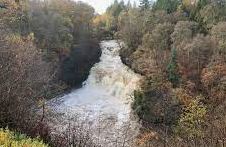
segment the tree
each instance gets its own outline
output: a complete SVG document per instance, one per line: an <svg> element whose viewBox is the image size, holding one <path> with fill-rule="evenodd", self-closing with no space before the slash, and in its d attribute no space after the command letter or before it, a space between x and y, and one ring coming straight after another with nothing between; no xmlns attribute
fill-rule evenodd
<svg viewBox="0 0 226 147"><path fill-rule="evenodd" d="M148 33L144 35L142 42L142 47L146 50L148 50L148 53L144 53L151 57L155 61L156 65L159 69L160 70L165 71L166 67L168 63L167 63L169 56L170 49L171 47L171 43L170 36L173 31L174 27L174 25L170 23L164 23L162 24L160 23L156 25L156 26L152 31L151 33ZM149 67L151 71L151 64L150 64L146 66L150 66ZM143 58L142 58L140 59L147 60ZM163 60L160 60L161 59Z"/></svg>
<svg viewBox="0 0 226 147"><path fill-rule="evenodd" d="M172 97L170 88L171 88L170 84L162 75L158 74L153 74L153 75L148 78L146 76L145 81L142 86L142 91L136 91L134 94L134 102L132 106L132 107L141 119L147 122L154 124L159 124L170 125L175 124L181 112L181 108L179 104L179 101L175 100L174 101L174 97Z"/></svg>
<svg viewBox="0 0 226 147"><path fill-rule="evenodd" d="M198 1L192 0L182 0L181 9L182 7L183 11L185 11L190 18L191 20L195 20L198 21L200 17L198 16L201 9L205 7L209 2L210 4L210 0L196 0Z"/></svg>
<svg viewBox="0 0 226 147"><path fill-rule="evenodd" d="M185 45L187 43L191 42L191 41L193 37L194 36L199 32L199 28L198 23L197 23L193 21L178 21L174 29L174 31L171 35L171 39L173 43L172 46L178 50L178 49L182 49Z"/></svg>
<svg viewBox="0 0 226 147"><path fill-rule="evenodd" d="M127 8L126 7L124 3L124 1L119 2L116 0L115 1L112 5L107 8L106 13L107 17L107 21L106 26L108 31L109 30L111 33L112 31L112 35L118 31L118 25L117 27L118 22L118 18L121 12L126 11Z"/></svg>
<svg viewBox="0 0 226 147"><path fill-rule="evenodd" d="M212 40L213 39L215 40L217 44L217 48L214 51L215 54L224 58L225 61L226 59L226 22L219 22L218 24L214 25L211 31Z"/></svg>
<svg viewBox="0 0 226 147"><path fill-rule="evenodd" d="M12 32L5 32L1 30L1 35L0 39L1 49L0 53L1 59L0 68L1 66L0 78L1 82L0 87L0 92L1 96L0 101L1 105L0 112L0 126L4 127L8 126L11 127L15 127L20 129L24 129L28 127L31 127L32 123L28 121L30 120L31 114L33 115L38 102L40 98L46 98L48 89L51 86L50 82L52 79L52 70L49 66L49 64L43 61L41 51L35 47L33 43L33 34L23 38L19 35L9 34ZM28 123L31 123L29 126Z"/></svg>
<svg viewBox="0 0 226 147"><path fill-rule="evenodd" d="M119 33L121 37L128 47L132 50L136 49L141 42L142 38L142 15L141 17L139 10L136 8L132 8L134 9L131 9L127 12L122 12L120 15L118 19L118 25Z"/></svg>
<svg viewBox="0 0 226 147"><path fill-rule="evenodd" d="M28 6L27 8L28 2L26 1L22 1L19 3L15 3L17 2L7 0L3 0L4 5L8 8L6 9L0 9L0 13L1 17L0 20L9 26L13 31L19 33L17 34L27 35L30 33L30 29L28 15Z"/></svg>
<svg viewBox="0 0 226 147"><path fill-rule="evenodd" d="M202 71L201 77L201 81L206 91L209 95L210 98L207 100L212 104L210 105L217 106L221 105L225 102L226 94L225 87L226 89L226 65L224 61L219 56L215 56L213 62L209 63L209 65L205 68Z"/></svg>
<svg viewBox="0 0 226 147"><path fill-rule="evenodd" d="M148 0L140 0L140 5L138 6L142 9L140 10L146 10L150 8L150 1Z"/></svg>
<svg viewBox="0 0 226 147"><path fill-rule="evenodd" d="M183 78L182 80L185 81L190 80L195 83L197 87L195 88L198 88L200 83L200 75L202 71L202 70L211 60L211 56L213 55L213 51L215 47L215 43L213 42L209 36L204 36L200 34L198 34L198 35L186 43L179 49L177 49L179 67L179 70Z"/></svg>
<svg viewBox="0 0 226 147"><path fill-rule="evenodd" d="M168 65L167 69L168 73L168 77L169 81L173 84L173 87L176 87L179 83L179 79L178 68L177 57L176 50L174 47L172 50L170 63Z"/></svg>
<svg viewBox="0 0 226 147"><path fill-rule="evenodd" d="M180 0L157 0L154 4L153 8L156 10L164 10L168 13L170 13L175 12L180 4Z"/></svg>
<svg viewBox="0 0 226 147"><path fill-rule="evenodd" d="M47 50L48 56L52 54L53 52L57 52L61 49L70 49L73 39L73 35L71 31L72 29L72 23L70 19L64 17L58 13L49 11L51 12L45 13L44 11L40 11L43 9L39 9L38 11L33 11L32 16L31 24L32 26L32 30L35 34L35 38L36 37L40 44L39 44L41 48L47 48Z"/></svg>
<svg viewBox="0 0 226 147"><path fill-rule="evenodd" d="M143 42L144 47L149 49L159 51L170 50L170 46L171 42L170 37L171 33L173 33L174 29L174 25L170 23L162 23L157 24L155 28L154 28L150 34L150 35L145 36ZM148 36L150 37L147 37Z"/></svg>
<svg viewBox="0 0 226 147"><path fill-rule="evenodd" d="M206 6L202 8L196 16L196 18L198 21L203 27L206 31L210 31L212 27L218 23L218 22L222 21L226 21L226 16L225 18L226 10L226 5L220 5L211 3L206 5L204 5Z"/></svg>
<svg viewBox="0 0 226 147"><path fill-rule="evenodd" d="M121 11L125 9L125 5L123 1L119 2L116 0L115 1L113 4L114 5L109 6L106 11L106 13L116 18L118 17Z"/></svg>
<svg viewBox="0 0 226 147"><path fill-rule="evenodd" d="M185 113L181 114L178 124L178 125L176 128L176 132L180 134L182 136L188 139L197 139L198 137L202 137L204 134L204 130L203 128L205 123L205 119L207 115L207 109L200 101L201 97L199 96L192 100L188 106L184 108L184 112Z"/></svg>

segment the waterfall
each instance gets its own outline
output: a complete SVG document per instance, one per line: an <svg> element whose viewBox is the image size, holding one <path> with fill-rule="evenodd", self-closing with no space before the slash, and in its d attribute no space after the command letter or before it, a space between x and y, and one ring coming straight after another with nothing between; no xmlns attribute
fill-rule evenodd
<svg viewBox="0 0 226 147"><path fill-rule="evenodd" d="M120 146L120 139L123 138L123 133L124 135L127 130L128 136L132 140L137 135L139 128L139 124L136 119L131 112L131 103L133 99L133 91L138 88L139 84L140 76L136 74L121 62L119 54L120 47L116 41L112 40L113 41L103 41L100 43L102 51L102 54L100 58L100 62L96 64L91 70L88 79L84 83L82 88L75 90L68 94L60 98L62 102L54 109L58 113L63 114L64 119L58 122L58 126L63 125L67 122L67 119L72 119L73 117L77 117L76 120L82 120L91 126L93 137L97 139L100 144L106 147L109 146ZM130 141L126 141L127 146L131 146ZM101 128L97 132L97 128ZM124 139L124 145L125 143L125 137ZM117 143L114 141L117 140Z"/></svg>

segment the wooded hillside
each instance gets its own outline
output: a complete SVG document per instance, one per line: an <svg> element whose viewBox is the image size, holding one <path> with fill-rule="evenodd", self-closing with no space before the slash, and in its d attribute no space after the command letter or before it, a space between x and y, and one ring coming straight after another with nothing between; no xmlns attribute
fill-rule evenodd
<svg viewBox="0 0 226 147"><path fill-rule="evenodd" d="M114 32L114 37L123 40L126 45L121 52L122 60L135 71L141 74L145 77L142 83L142 91L135 91L135 100L133 106L135 112L143 122L144 129L143 133L140 137L140 144L148 143L154 146L184 146L216 146L225 144L224 142L226 134L225 135L226 89L226 71L226 48L225 44L226 40L226 0L199 0L195 1L189 0L157 0L155 1L141 0L139 6L128 4L116 1L113 5L109 7L105 14L96 18L97 19L104 18L105 25L105 29ZM151 133L157 132L155 135Z"/></svg>
<svg viewBox="0 0 226 147"><path fill-rule="evenodd" d="M99 59L101 53L99 43L92 27L92 20L95 15L94 8L84 3L65 0L47 0L43 1L35 0L1 0L0 3L0 128L8 128L16 132L21 132L34 137L40 136L46 142L50 144L55 144L50 137L50 131L45 123L44 119L45 115L44 110L45 101L73 88L81 86L88 76L90 69ZM43 112L42 117L36 110L43 108Z"/></svg>

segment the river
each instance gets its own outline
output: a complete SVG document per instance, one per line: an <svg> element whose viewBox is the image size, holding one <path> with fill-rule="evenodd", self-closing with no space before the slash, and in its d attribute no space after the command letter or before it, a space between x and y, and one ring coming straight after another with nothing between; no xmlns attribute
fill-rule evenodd
<svg viewBox="0 0 226 147"><path fill-rule="evenodd" d="M139 124L132 112L131 105L133 98L133 91L139 87L139 81L141 77L135 73L122 63L119 54L120 47L116 41L112 40L110 41L103 41L100 43L102 51L102 54L100 58L100 62L96 64L91 70L88 78L80 89L75 90L68 94L62 97L57 99L59 104L52 106L52 109L58 117L54 123L55 129L64 130L70 125L74 125L77 127L81 127L84 129L80 133L88 132L90 136L95 143L105 147L126 146L131 146L135 138L139 131Z"/></svg>

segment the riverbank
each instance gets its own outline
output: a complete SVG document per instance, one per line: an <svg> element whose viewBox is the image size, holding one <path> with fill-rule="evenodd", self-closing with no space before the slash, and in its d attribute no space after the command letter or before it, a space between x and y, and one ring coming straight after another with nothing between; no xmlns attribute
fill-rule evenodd
<svg viewBox="0 0 226 147"><path fill-rule="evenodd" d="M120 57L124 65L125 64L127 66L136 73L141 75L145 75L143 73L138 70L138 69L133 67L132 64L133 61L132 60L130 56L132 54L129 50L128 52L129 48L128 50L125 46L121 46L120 55Z"/></svg>

